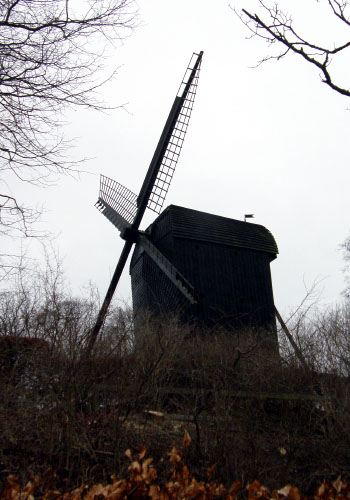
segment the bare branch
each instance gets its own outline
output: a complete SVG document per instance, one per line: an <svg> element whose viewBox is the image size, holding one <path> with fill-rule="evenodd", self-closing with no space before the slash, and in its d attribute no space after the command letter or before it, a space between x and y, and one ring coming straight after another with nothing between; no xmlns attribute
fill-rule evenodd
<svg viewBox="0 0 350 500"><path fill-rule="evenodd" d="M69 106L80 106L97 109L105 109L109 108L98 98L98 89L116 75L117 68L111 71L109 76L101 80L98 76L104 68L105 50L101 43L101 36L110 44L121 39L123 33L133 28L135 22L133 14L129 12L131 0L121 0L93 2L84 11L76 13L68 0L20 0L11 3L0 0L0 111L1 115L0 136L0 169L7 165L14 169L26 167L63 169L71 165L62 155L67 144L55 131L60 124L59 115Z"/></svg>
<svg viewBox="0 0 350 500"><path fill-rule="evenodd" d="M99 91L104 84L115 77L118 68L112 68L106 77L105 69L108 53L107 48L112 47L131 32L137 22L132 0L98 0L79 2L68 0L0 0L0 173L0 181L10 174L21 180L38 185L49 185L55 178L55 174L76 172L84 158L79 161L72 161L66 156L72 143L61 134L63 112L70 107L81 107L101 110L116 108L107 104L99 97ZM11 195L4 193L0 195L0 234L15 230L24 236L33 235L30 229L37 215L36 211L25 208Z"/></svg>
<svg viewBox="0 0 350 500"><path fill-rule="evenodd" d="M252 36L257 36L268 42L270 46L277 42L285 47L282 52L276 55L268 55L258 62L258 65L272 59L279 60L284 57L291 51L301 57L310 64L320 69L322 81L332 89L345 96L350 97L350 89L346 88L342 85L334 81L332 74L329 68L332 61L331 57L339 53L344 51L350 47L350 40L331 48L323 46L308 40L297 32L293 26L293 21L290 15L283 12L278 5L268 6L264 0L259 0L260 8L267 13L267 21L257 14L250 13L245 9L240 13L233 9L241 20L249 30ZM334 16L347 26L350 26L350 21L346 14L346 10L348 6L348 1L326 0Z"/></svg>

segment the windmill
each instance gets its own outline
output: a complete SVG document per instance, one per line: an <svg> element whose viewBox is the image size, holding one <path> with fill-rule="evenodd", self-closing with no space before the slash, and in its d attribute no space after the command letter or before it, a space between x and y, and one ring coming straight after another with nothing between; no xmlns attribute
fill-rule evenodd
<svg viewBox="0 0 350 500"><path fill-rule="evenodd" d="M209 327L221 324L231 330L253 327L258 330L271 333L266 345L275 352L277 348L277 333L270 267L270 262L276 258L278 251L276 243L271 233L263 226L206 213L182 207L171 205L161 212L181 150L190 118L197 87L202 57L202 52L193 55L181 84L138 196L112 179L101 175L99 196L96 206L118 229L125 242L120 258L88 344L89 353L103 323L107 310L131 249L135 245L130 267L134 313L148 311L155 315L166 314L176 314L184 321L195 319L197 323ZM145 232L138 229L147 206L159 215Z"/></svg>
<svg viewBox="0 0 350 500"><path fill-rule="evenodd" d="M203 52L193 54L181 83L147 172L146 176L138 196L128 189L117 182L101 175L99 196L96 206L118 229L125 243L103 303L88 342L87 353L91 350L105 318L107 311L133 245L135 244L143 249L165 275L177 287L190 303L196 303L193 288L164 255L162 255L152 243L146 234L138 230L147 207L159 214L161 210L173 176L182 147L189 122L197 89L200 69Z"/></svg>

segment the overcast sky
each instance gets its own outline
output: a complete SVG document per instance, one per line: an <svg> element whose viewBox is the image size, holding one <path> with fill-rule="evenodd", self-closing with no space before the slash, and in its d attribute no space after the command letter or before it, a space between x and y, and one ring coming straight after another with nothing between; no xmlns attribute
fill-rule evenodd
<svg viewBox="0 0 350 500"><path fill-rule="evenodd" d="M79 111L68 114L67 135L80 137L74 154L94 158L84 167L92 173L81 175L77 181L70 177L63 178L55 187L43 190L18 186L16 192L31 202L46 203L45 224L57 237L55 243L63 260L67 278L76 294L91 280L104 296L123 244L117 229L93 207L97 199L100 173L113 178L137 193L140 187L187 64L193 52L204 51L198 91L187 136L166 202L242 220L245 213L255 213L254 222L266 226L275 237L280 253L271 266L276 306L285 314L303 299L306 287L321 279L322 300L326 304L336 303L344 286L343 263L339 246L349 233L349 146L350 102L321 83L317 70L294 57L252 68L260 58L268 52L268 46L259 39L248 40L246 30L225 0L167 0L139 0L140 27L115 51L113 63L120 65L118 78L104 90L105 100L126 106L107 114ZM343 36L327 18L326 2L287 0L284 2L306 34L310 21L314 36ZM131 301L129 270L127 266L117 292L117 298ZM349 84L349 62L337 68L339 77ZM244 1L245 8L256 10L258 0ZM144 220L143 229L155 218L151 211ZM238 9L243 3L231 1Z"/></svg>

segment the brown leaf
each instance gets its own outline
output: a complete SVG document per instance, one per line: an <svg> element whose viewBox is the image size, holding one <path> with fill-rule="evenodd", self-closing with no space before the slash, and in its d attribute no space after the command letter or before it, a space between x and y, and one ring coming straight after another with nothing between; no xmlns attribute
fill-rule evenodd
<svg viewBox="0 0 350 500"><path fill-rule="evenodd" d="M133 461L128 468L129 471L140 473L141 471L141 466L139 462L135 461Z"/></svg>
<svg viewBox="0 0 350 500"><path fill-rule="evenodd" d="M291 485L289 484L287 485L283 488L279 490L278 489L278 494L283 496L288 497L291 489Z"/></svg>
<svg viewBox="0 0 350 500"><path fill-rule="evenodd" d="M142 465L142 478L149 484L154 480L157 474L155 469L151 467L152 468L149 467L150 463L154 460L151 458L149 458L145 460Z"/></svg>
<svg viewBox="0 0 350 500"><path fill-rule="evenodd" d="M185 428L184 433L183 447L186 448L190 445L191 441L191 438L187 430Z"/></svg>
<svg viewBox="0 0 350 500"><path fill-rule="evenodd" d="M139 460L142 460L144 457L146 453L146 448L143 444L142 446L139 454Z"/></svg>
<svg viewBox="0 0 350 500"><path fill-rule="evenodd" d="M215 488L215 492L214 492L216 497L222 497L226 490L224 486L222 484L218 484L220 485Z"/></svg>
<svg viewBox="0 0 350 500"><path fill-rule="evenodd" d="M341 476L339 475L336 480L332 482L333 487L336 489L337 493L339 493L344 485L344 484L341 480Z"/></svg>
<svg viewBox="0 0 350 500"><path fill-rule="evenodd" d="M132 454L130 449L127 449L125 452L125 456L128 457L131 461L132 459Z"/></svg>
<svg viewBox="0 0 350 500"><path fill-rule="evenodd" d="M301 496L297 487L293 486L292 485L289 495L289 499L292 500L300 500Z"/></svg>
<svg viewBox="0 0 350 500"><path fill-rule="evenodd" d="M84 500L98 500L96 499L102 500L102 499L107 497L107 494L106 487L101 484L96 484L98 485L94 485L89 491L88 490L84 498Z"/></svg>
<svg viewBox="0 0 350 500"><path fill-rule="evenodd" d="M74 489L72 492L66 493L64 493L63 498L63 500L81 500L82 496L81 494L83 489L83 487L82 487ZM86 497L87 496L84 496L84 500Z"/></svg>
<svg viewBox="0 0 350 500"><path fill-rule="evenodd" d="M35 476L33 481L29 481L24 488L21 493L21 498L28 500L34 500L33 492L34 492L35 487L38 483L39 481L39 477L37 476Z"/></svg>
<svg viewBox="0 0 350 500"><path fill-rule="evenodd" d="M229 490L229 494L234 494L243 487L243 485L240 480L235 480L237 481L234 481Z"/></svg>
<svg viewBox="0 0 350 500"><path fill-rule="evenodd" d="M207 472L208 476L208 481L211 481L213 474L214 471L216 467L216 464L214 464L210 467L209 467Z"/></svg>
<svg viewBox="0 0 350 500"><path fill-rule="evenodd" d="M184 489L182 493L182 497L189 498L195 498L199 496L200 494L204 494L205 496L205 490L204 485L200 483L193 479L191 484L186 488Z"/></svg>
<svg viewBox="0 0 350 500"><path fill-rule="evenodd" d="M152 484L149 488L149 494L148 492L149 497L153 500L159 500L160 496L160 489L158 485Z"/></svg>
<svg viewBox="0 0 350 500"><path fill-rule="evenodd" d="M189 478L190 474L187 466L183 466L182 469L182 474L181 474L183 479L186 480Z"/></svg>
<svg viewBox="0 0 350 500"><path fill-rule="evenodd" d="M181 452L179 452L174 446L172 450L169 454L170 458L170 462L174 465L181 463Z"/></svg>
<svg viewBox="0 0 350 500"><path fill-rule="evenodd" d="M109 500L118 500L125 497L127 483L124 479L117 482L116 482L109 486L108 499Z"/></svg>
<svg viewBox="0 0 350 500"><path fill-rule="evenodd" d="M142 470L143 472L147 472L148 468L150 464L153 460L153 458L149 458L145 460L144 461L142 464Z"/></svg>
<svg viewBox="0 0 350 500"><path fill-rule="evenodd" d="M151 483L155 480L157 476L157 472L155 468L151 467L148 471L148 475L146 481L146 483L150 484Z"/></svg>
<svg viewBox="0 0 350 500"><path fill-rule="evenodd" d="M261 485L259 481L255 480L254 482L247 485L248 495L248 500L252 500L257 498L258 497L266 499L268 498L268 496L266 488Z"/></svg>
<svg viewBox="0 0 350 500"><path fill-rule="evenodd" d="M318 488L317 488L315 496L320 497L322 497L324 494L326 489L325 484L325 482L323 482L321 486Z"/></svg>
<svg viewBox="0 0 350 500"><path fill-rule="evenodd" d="M298 488L295 487L290 484L287 484L287 485L279 490L273 492L273 498L278 499L281 495L289 500L300 500L300 494Z"/></svg>

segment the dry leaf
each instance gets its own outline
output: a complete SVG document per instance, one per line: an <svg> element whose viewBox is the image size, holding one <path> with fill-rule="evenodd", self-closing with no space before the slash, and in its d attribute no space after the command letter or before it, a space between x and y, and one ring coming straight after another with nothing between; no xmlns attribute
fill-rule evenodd
<svg viewBox="0 0 350 500"><path fill-rule="evenodd" d="M187 430L185 428L184 433L183 447L186 448L190 445L191 441L191 438Z"/></svg>
<svg viewBox="0 0 350 500"><path fill-rule="evenodd" d="M279 492L276 492L280 495L287 497L288 497L291 489L291 485L289 484L287 485L283 488L277 491Z"/></svg>
<svg viewBox="0 0 350 500"><path fill-rule="evenodd" d="M341 476L339 475L336 480L332 483L333 486L336 490L338 494L341 491L344 484L341 480Z"/></svg>
<svg viewBox="0 0 350 500"><path fill-rule="evenodd" d="M214 464L210 467L209 467L207 472L208 476L208 481L211 481L213 473L216 467L216 464Z"/></svg>
<svg viewBox="0 0 350 500"><path fill-rule="evenodd" d="M141 466L139 462L137 461L133 461L128 468L128 470L133 472L140 473L141 471Z"/></svg>
<svg viewBox="0 0 350 500"><path fill-rule="evenodd" d="M159 500L160 496L160 490L159 486L153 484L151 485L150 485L148 494L151 499L154 500Z"/></svg>
<svg viewBox="0 0 350 500"><path fill-rule="evenodd" d="M230 494L234 494L243 487L243 485L240 480L235 480L237 481L234 481L230 488L229 493Z"/></svg>
<svg viewBox="0 0 350 500"><path fill-rule="evenodd" d="M318 497L322 497L324 495L325 491L325 482L323 482L321 486L318 488L317 488L316 492L316 496Z"/></svg>
<svg viewBox="0 0 350 500"><path fill-rule="evenodd" d="M146 453L146 448L143 444L142 446L139 454L139 460L142 460L144 457Z"/></svg>
<svg viewBox="0 0 350 500"><path fill-rule="evenodd" d="M174 465L181 463L181 453L175 448L177 447L173 447L172 451L169 454L170 458L170 462Z"/></svg>
<svg viewBox="0 0 350 500"><path fill-rule="evenodd" d="M95 500L95 497L100 497L100 499L107 496L106 487L105 488L102 484L98 484L94 486L89 490L88 490L84 498L84 500Z"/></svg>
<svg viewBox="0 0 350 500"><path fill-rule="evenodd" d="M252 500L260 497L261 498L268 498L267 489L261 485L260 481L255 480L254 482L247 485L248 495L248 500Z"/></svg>
<svg viewBox="0 0 350 500"><path fill-rule="evenodd" d="M300 500L301 496L297 487L293 486L292 485L289 495L289 499L292 500Z"/></svg>

